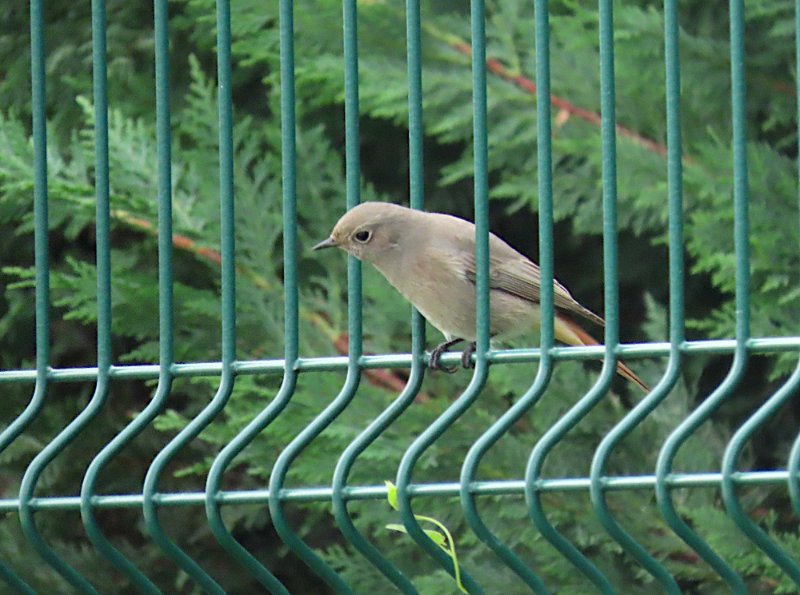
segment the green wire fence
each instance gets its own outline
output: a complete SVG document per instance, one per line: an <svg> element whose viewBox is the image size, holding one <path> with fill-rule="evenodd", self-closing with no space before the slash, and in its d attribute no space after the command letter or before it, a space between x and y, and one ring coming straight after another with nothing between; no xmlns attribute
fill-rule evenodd
<svg viewBox="0 0 800 595"><path fill-rule="evenodd" d="M384 485L354 485L348 480L355 461L415 402L426 372L424 321L416 311L411 315L411 353L364 355L362 344L361 266L351 257L347 270L348 356L310 357L299 350L298 262L294 37L293 0L280 0L280 95L283 183L284 359L242 360L237 357L234 167L230 6L227 0L217 0L216 45L219 104L219 180L221 280L221 361L176 363L174 337L169 8L166 0L154 0L158 172L158 257L159 363L120 365L112 359L108 109L105 1L92 0L97 270L97 365L92 367L52 368L48 241L48 157L43 0L30 0L31 68L35 184L33 190L35 249L36 369L0 370L0 383L34 384L28 405L0 432L0 452L22 437L46 405L47 393L55 383L94 382L94 393L84 410L43 447L26 468L17 497L0 499L0 511L19 520L25 538L41 560L78 592L95 593L109 588L93 584L57 553L36 522L49 511L79 512L90 544L140 592L161 592L148 575L110 542L95 514L102 509L141 508L148 536L203 592L224 593L227 587L167 534L161 519L174 506L204 507L212 533L224 550L270 593L289 593L272 569L238 540L223 519L222 509L246 504L266 507L281 541L337 594L355 590L294 528L285 508L289 502L328 502L342 537L400 592L416 593L418 586L356 527L348 504L356 500L386 500ZM800 564L746 512L736 489L747 485L786 486L795 513L800 516L800 436L783 470L740 471L740 458L751 437L799 390L800 364L788 380L743 423L727 443L719 472L675 473L672 466L679 449L740 385L750 355L800 352L800 337L751 337L749 319L748 168L744 66L744 0L729 1L736 292L736 339L691 341L685 340L683 160L681 133L678 1L666 0L663 5L666 81L669 270L669 342L620 345L618 275L614 23L612 0L599 0L601 129L603 158L602 192L605 346L566 348L553 345L553 208L551 102L537 102L539 249L542 318L540 349L496 350L489 343L487 64L484 0L471 0L471 36L478 325L476 364L469 386L406 448L396 472L397 500L404 529L423 551L455 578L454 559L432 540L415 516L424 498L458 498L468 527L519 579L522 590L543 593L560 590L542 578L540 570L497 537L482 517L476 502L483 496L524 496L530 521L540 535L602 593L616 592L611 579L553 522L542 496L551 493L587 493L600 527L669 594L683 589L660 559L622 526L606 499L610 492L641 490L653 493L665 524L736 593L748 592L744 578L677 512L674 489L720 488L725 511L741 531L800 588ZM662 404L677 382L687 355L733 353L733 365L724 381L666 437L651 475L609 476L606 464L620 442ZM648 395L638 402L598 441L588 477L546 478L542 469L549 454L609 392L619 357L662 358L667 368ZM519 421L531 413L547 389L555 361L600 359L604 364L597 382L531 446L524 477L479 482L477 469L486 453ZM413 481L423 454L476 402L489 379L489 367L535 361L538 370L529 388L470 445L457 482L421 483ZM341 391L279 454L263 490L222 490L222 481L234 458L283 414L303 373L346 370ZM353 403L365 370L410 368L404 390L340 453L330 486L286 487L287 475L296 458ZM214 458L203 492L162 492L162 475L179 450L191 442L225 409L240 375L283 375L275 397ZM139 494L100 495L97 488L99 473L154 421L165 406L175 379L202 376L219 378L217 393L153 459ZM152 398L90 462L78 496L36 495L49 464L92 423L98 423L114 380L157 380ZM415 209L424 208L422 51L420 1L408 0L405 7L408 81L410 204ZM344 94L347 209L360 203L358 13L356 0L344 0ZM536 86L538 97L550 97L550 30L547 0L535 0ZM34 593L20 571L0 560L0 576L9 590ZM459 578L470 593L494 592L463 567ZM800 35L800 1L794 26ZM459 355L449 354L442 361L455 363Z"/></svg>

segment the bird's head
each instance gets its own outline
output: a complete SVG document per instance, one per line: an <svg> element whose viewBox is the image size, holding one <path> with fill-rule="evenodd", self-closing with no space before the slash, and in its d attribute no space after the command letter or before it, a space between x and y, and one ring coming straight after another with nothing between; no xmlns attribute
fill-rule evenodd
<svg viewBox="0 0 800 595"><path fill-rule="evenodd" d="M355 207L343 215L335 225L329 237L313 247L313 251L336 246L359 259L374 264L380 264L384 258L391 258L406 237L410 222L421 213L394 204L381 202L365 202Z"/></svg>

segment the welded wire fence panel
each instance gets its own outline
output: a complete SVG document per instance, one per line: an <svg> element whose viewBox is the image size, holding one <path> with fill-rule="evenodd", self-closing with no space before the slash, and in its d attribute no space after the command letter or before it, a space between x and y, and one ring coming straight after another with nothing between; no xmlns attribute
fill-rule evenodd
<svg viewBox="0 0 800 595"><path fill-rule="evenodd" d="M3 388L0 580L13 592L303 592L503 593L692 591L791 592L800 588L800 436L796 431L800 385L800 215L797 125L800 3L731 1L726 15L711 19L703 3L647 5L472 0L469 9L419 3L281 0L269 6L223 1L153 2L152 15L124 2L66 14L59 3L30 0L28 16L9 9L2 34L22 39L14 24L29 22L27 63L0 90L4 165L0 166L0 225L20 242L5 242L0 384ZM453 376L429 369L434 338L422 317L354 256L310 252L344 212L367 200L404 200L414 209L452 210L474 220L475 341L469 367ZM490 229L505 211L508 233L538 239L538 327L512 349L493 341L491 308L503 286L490 250ZM575 285L605 320L601 343L562 347L564 295L553 283L561 232L597 238L577 246ZM616 376L623 358L651 386L643 396ZM26 353L13 351L21 327L34 334ZM443 366L462 364L460 353L444 353ZM12 83L24 69L31 95ZM517 201L504 211L489 197ZM642 277L639 301L628 299Z"/></svg>

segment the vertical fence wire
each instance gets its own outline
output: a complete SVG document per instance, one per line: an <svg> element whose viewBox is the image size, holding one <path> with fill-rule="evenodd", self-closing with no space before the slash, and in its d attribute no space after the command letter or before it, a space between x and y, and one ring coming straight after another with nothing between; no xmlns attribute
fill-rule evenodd
<svg viewBox="0 0 800 595"><path fill-rule="evenodd" d="M24 409L0 434L0 454L31 424L41 410L47 393L49 360L50 322L49 304L50 300L49 279L48 233L49 227L47 173L47 140L44 24L42 0L30 0L31 87L34 179L33 194L34 226L34 257L35 267L36 381L31 399ZM0 561L0 578L19 593L31 594L35 591L16 572Z"/></svg>
<svg viewBox="0 0 800 595"><path fill-rule="evenodd" d="M112 545L102 532L94 516L96 483L102 469L154 420L169 395L173 379L171 367L174 362L173 333L172 247L171 140L169 97L169 52L168 9L166 0L154 0L154 19L156 90L156 120L158 175L158 250L159 290L159 381L150 403L96 455L88 467L81 489L81 513L88 537L102 555L129 578L136 588L145 593L158 593L158 589L137 567Z"/></svg>
<svg viewBox="0 0 800 595"><path fill-rule="evenodd" d="M472 77L474 192L476 268L476 363L471 381L462 394L432 423L425 429L406 451L399 465L397 477L397 493L402 522L411 537L452 576L456 576L457 570L451 557L446 553L425 533L414 515L411 505L409 488L416 463L424 453L471 405L479 395L488 377L489 362L487 356L489 348L489 261L487 105L485 7L484 0L471 0ZM470 593L483 593L482 588L466 570L460 570L461 581ZM461 494L469 489L462 477Z"/></svg>
<svg viewBox="0 0 800 595"><path fill-rule="evenodd" d="M618 263L616 233L617 218L616 199L616 135L613 38L613 19L612 4L610 0L599 0L599 46L600 50L602 166L603 248L605 299L605 352L603 368L597 381L579 401L547 431L534 448L529 459L526 475L526 497L531 517L543 536L603 593L613 593L614 589L602 572L550 523L543 508L537 487L546 458L567 433L578 424L607 393L616 369L616 350L619 345ZM590 489L596 493L603 490L599 477L594 477Z"/></svg>
<svg viewBox="0 0 800 595"><path fill-rule="evenodd" d="M50 304L48 238L49 224L47 174L47 139L44 29L42 0L31 0L30 9L31 82L34 184L33 189L34 233L36 351L36 382L31 399L25 408L0 434L0 452L4 451L34 420L43 406L48 386L48 369L50 362Z"/></svg>
<svg viewBox="0 0 800 595"><path fill-rule="evenodd" d="M679 378L681 367L681 346L685 339L684 329L685 321L683 288L684 283L682 179L682 148L680 126L680 75L678 5L677 0L666 0L664 6L667 136L667 152L670 300L670 354L667 368L662 378L649 395L644 398L611 430L604 437L596 449L591 468L591 494L594 508L599 520L609 534L633 557L638 560L653 577L657 579L668 593L680 593L681 589L669 572L613 518L606 502L603 481L606 463L614 448L633 430L667 397Z"/></svg>
<svg viewBox="0 0 800 595"><path fill-rule="evenodd" d="M35 522L33 500L37 484L46 467L67 447L101 410L108 396L109 382L109 370L111 363L111 282L108 124L106 53L106 24L104 0L92 0L92 52L95 152L97 319L97 378L94 392L85 409L40 451L28 467L21 481L19 499L20 518L25 536L42 558L48 564L75 588L88 593L96 592L95 588L77 571L60 557L39 532Z"/></svg>
<svg viewBox="0 0 800 595"><path fill-rule="evenodd" d="M355 396L361 377L362 338L361 293L361 268L358 260L349 255L347 276L348 296L348 366L343 387L329 405L289 443L277 459L273 467L269 487L269 508L276 531L287 546L337 593L352 593L352 589L312 548L308 546L287 521L281 499L283 487L290 467L305 448L344 411ZM343 34L345 77L344 85L345 89L346 195L347 209L352 208L360 203L359 99L358 94L358 37L357 0L344 0L343 5Z"/></svg>
<svg viewBox="0 0 800 595"><path fill-rule="evenodd" d="M471 487L476 478L478 465L487 451L539 400L548 386L552 373L552 359L549 353L554 341L553 306L553 226L550 85L550 58L548 0L535 0L534 4L535 16L537 123L537 154L538 172L539 254L541 282L540 297L541 316L540 339L541 356L536 376L531 386L506 413L478 438L468 452L462 465L460 494L466 520L479 539L485 543L536 593L545 593L549 591L539 576L505 544L497 538L480 517Z"/></svg>
<svg viewBox="0 0 800 595"><path fill-rule="evenodd" d="M195 438L214 419L227 403L233 389L235 375L233 368L236 356L236 313L235 228L233 162L233 122L232 103L230 5L229 0L217 0L217 49L219 164L222 330L222 370L218 389L208 405L196 416L157 454L146 474L143 489L143 510L148 531L158 546L208 593L224 594L222 587L190 556L169 538L161 525L158 515L158 500L156 494L161 476L166 466L180 450Z"/></svg>
<svg viewBox="0 0 800 595"><path fill-rule="evenodd" d="M376 568L403 593L410 594L417 592L410 580L370 542L357 530L347 509L346 486L351 469L357 458L371 444L413 403L424 379L425 365L423 354L425 338L425 322L419 313L412 307L411 327L412 331L412 362L410 374L405 386L396 399L348 445L336 464L332 484L332 501L335 518L345 538ZM424 205L422 91L422 58L420 24L420 0L406 0L406 27L409 127L409 182L410 204L412 208L421 209Z"/></svg>
<svg viewBox="0 0 800 595"><path fill-rule="evenodd" d="M800 0L795 0L795 71L797 110L796 119L796 125L798 129L798 195L797 199L798 209L798 229L800 229ZM789 473L788 485L793 507L796 515L800 516L800 434L798 434L789 455L787 466Z"/></svg>
<svg viewBox="0 0 800 595"><path fill-rule="evenodd" d="M793 374L781 388L750 416L729 441L722 460L722 496L728 513L742 532L790 577L796 586L800 589L800 566L752 520L747 515L739 499L734 482L739 458L749 439L795 394L800 383L800 362ZM737 168L735 181L743 201L747 202L746 117L744 69L745 49L745 36L743 19L731 20L731 32L732 54L731 69L733 88L734 157ZM737 301L740 290L749 291L747 251L742 247L742 274L737 276ZM749 232L745 215L737 238L746 245L749 240ZM739 305L744 312L748 309L747 301ZM747 327L743 326L744 330L749 334ZM746 324L746 318L741 325Z"/></svg>
<svg viewBox="0 0 800 595"><path fill-rule="evenodd" d="M733 363L729 373L717 389L678 426L667 438L659 454L656 469L656 494L664 518L673 531L703 558L722 578L735 593L746 593L747 589L741 577L681 518L676 509L667 483L676 454L683 444L733 391L743 378L747 360L747 341L749 337L749 296L748 197L746 142L744 59L744 8L742 0L730 0L730 13L731 99L732 97L734 187L733 191L734 209L734 246L736 258L736 346Z"/></svg>
<svg viewBox="0 0 800 595"><path fill-rule="evenodd" d="M292 0L280 0L279 10L281 113L281 133L284 287L284 374L282 382L272 402L244 428L223 448L213 462L207 479L205 505L210 527L217 540L233 558L245 568L269 591L276 594L288 594L286 587L232 535L225 525L222 518L220 496L222 478L226 470L235 457L282 412L294 393L297 382L296 364L299 350L299 326L297 260L296 162L296 138L294 56L294 25Z"/></svg>

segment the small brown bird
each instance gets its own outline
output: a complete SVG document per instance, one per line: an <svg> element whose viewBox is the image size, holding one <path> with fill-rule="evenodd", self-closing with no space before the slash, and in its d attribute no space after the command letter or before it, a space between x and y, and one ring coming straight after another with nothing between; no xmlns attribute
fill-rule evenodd
<svg viewBox="0 0 800 595"><path fill-rule="evenodd" d="M450 215L418 211L390 203L365 202L345 213L336 224L329 238L314 246L314 250L337 247L374 266L431 324L442 332L447 339L431 352L429 363L431 368L451 372L455 369L440 366L439 358L451 347L465 340L470 344L462 355L462 366L471 368L476 336L476 284L475 227L473 223ZM495 235L490 233L490 333L492 338L505 339L529 330L540 324L540 268ZM568 345L598 345L597 341L569 317L575 314L603 327L604 319L577 302L563 285L554 280L555 338ZM617 372L648 393L648 387L626 366L619 361Z"/></svg>

